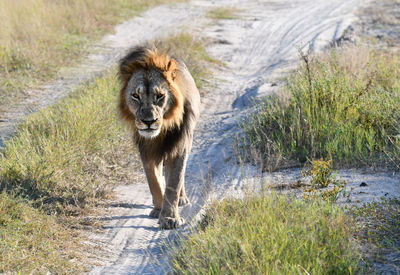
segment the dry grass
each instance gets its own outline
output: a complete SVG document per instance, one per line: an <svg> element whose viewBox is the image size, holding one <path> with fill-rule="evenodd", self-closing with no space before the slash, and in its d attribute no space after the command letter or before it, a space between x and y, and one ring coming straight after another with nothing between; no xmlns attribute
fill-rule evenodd
<svg viewBox="0 0 400 275"><path fill-rule="evenodd" d="M177 2L170 0L104 0L100 1L92 0L60 0L56 1L50 0L5 0L0 2L0 104L13 98L20 96L23 90L30 86L35 85L52 77L59 67L70 65L80 57L92 40L97 38L106 31L111 31L114 25L122 20L130 17L152 6L162 3Z"/></svg>

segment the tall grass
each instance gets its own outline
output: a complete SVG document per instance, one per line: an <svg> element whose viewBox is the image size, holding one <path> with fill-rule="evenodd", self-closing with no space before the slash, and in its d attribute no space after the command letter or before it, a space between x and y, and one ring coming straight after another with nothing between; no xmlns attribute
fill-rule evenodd
<svg viewBox="0 0 400 275"><path fill-rule="evenodd" d="M350 274L357 269L358 253L351 241L350 220L344 215L342 211L330 204L318 202L309 203L274 194L269 196L251 196L243 200L233 199L228 199L211 206L206 215L206 219L203 223L208 224L204 230L190 236L180 244L180 248L175 251L172 263L174 271L178 274Z"/></svg>
<svg viewBox="0 0 400 275"><path fill-rule="evenodd" d="M56 1L50 0L5 0L0 2L0 103L6 100L21 94L22 90L43 80L50 78L60 66L68 66L84 52L90 41L98 37L106 31L111 31L114 25L122 20L130 17L156 4L174 2L169 0L104 0L100 1L92 0L60 0Z"/></svg>
<svg viewBox="0 0 400 275"><path fill-rule="evenodd" d="M336 164L349 165L387 165L400 168L400 84L400 60L397 54L354 47L356 48L335 49L323 56L302 56L303 64L300 69L289 77L282 96L269 97L256 107L257 111L249 115L242 125L245 135L243 139L238 141L245 158L262 161L271 167L292 159L298 162L316 158L333 159Z"/></svg>

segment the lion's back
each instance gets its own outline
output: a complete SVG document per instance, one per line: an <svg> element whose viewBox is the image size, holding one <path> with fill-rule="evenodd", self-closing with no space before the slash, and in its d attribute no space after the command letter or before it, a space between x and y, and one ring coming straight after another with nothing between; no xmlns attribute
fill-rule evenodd
<svg viewBox="0 0 400 275"><path fill-rule="evenodd" d="M193 78L184 62L178 59L178 75L177 80L179 84L179 86L187 104L191 107L193 114L197 120L199 116L200 112L200 94Z"/></svg>

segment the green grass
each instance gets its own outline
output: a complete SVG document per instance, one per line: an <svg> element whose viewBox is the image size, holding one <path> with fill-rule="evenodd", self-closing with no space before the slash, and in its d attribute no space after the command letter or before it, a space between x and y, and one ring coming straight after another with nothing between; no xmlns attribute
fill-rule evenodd
<svg viewBox="0 0 400 275"><path fill-rule="evenodd" d="M0 273L13 274L45 274L49 272L52 274L74 274L82 272L82 267L75 262L69 261L76 258L76 254L73 250L78 247L78 243L73 240L74 232L67 230L61 226L52 218L27 205L26 202L14 198L4 193L0 193Z"/></svg>
<svg viewBox="0 0 400 275"><path fill-rule="evenodd" d="M208 11L206 15L208 18L217 19L215 20L226 19L238 19L237 13L240 11L239 9L231 7L217 7Z"/></svg>
<svg viewBox="0 0 400 275"><path fill-rule="evenodd" d="M398 107L400 102L400 57L396 54L357 47L333 50L324 56L303 56L303 65L287 79L287 83L281 95L267 98L256 107L258 111L249 115L241 125L245 136L237 138L237 146L242 158L262 162L268 167L275 167L291 160L300 164L309 159L332 159L336 165L357 165L400 167L400 111Z"/></svg>
<svg viewBox="0 0 400 275"><path fill-rule="evenodd" d="M211 205L203 222L204 229L182 241L179 248L175 251L172 262L174 271L178 274L350 274L357 271L358 253L351 240L351 222L342 211L328 203L318 202L305 202L288 197L273 194L261 196L249 196L243 200L235 199L227 199L221 202Z"/></svg>
<svg viewBox="0 0 400 275"><path fill-rule="evenodd" d="M126 19L136 15L153 6L160 4L178 2L171 0L104 0L100 1L92 0L60 0L56 1L50 0L22 0L18 1L0 1L0 104L4 105L8 102L17 100L23 95L23 91L29 87L35 86L49 79L53 78L60 67L70 66L81 57L93 40L100 38L104 33L112 31L114 25Z"/></svg>

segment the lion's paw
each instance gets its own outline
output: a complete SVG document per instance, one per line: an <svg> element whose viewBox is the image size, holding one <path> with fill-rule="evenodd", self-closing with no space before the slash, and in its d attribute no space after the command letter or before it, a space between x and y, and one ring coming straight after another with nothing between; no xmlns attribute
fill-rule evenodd
<svg viewBox="0 0 400 275"><path fill-rule="evenodd" d="M153 208L149 215L150 217L155 218L159 218L159 217L161 210L162 209L159 209Z"/></svg>
<svg viewBox="0 0 400 275"><path fill-rule="evenodd" d="M161 229L174 229L179 227L184 224L185 220L184 219L180 217L176 218L166 217L160 218L160 221L159 221Z"/></svg>
<svg viewBox="0 0 400 275"><path fill-rule="evenodd" d="M180 197L179 200L178 206L182 206L190 203L190 201L185 195L184 197Z"/></svg>

